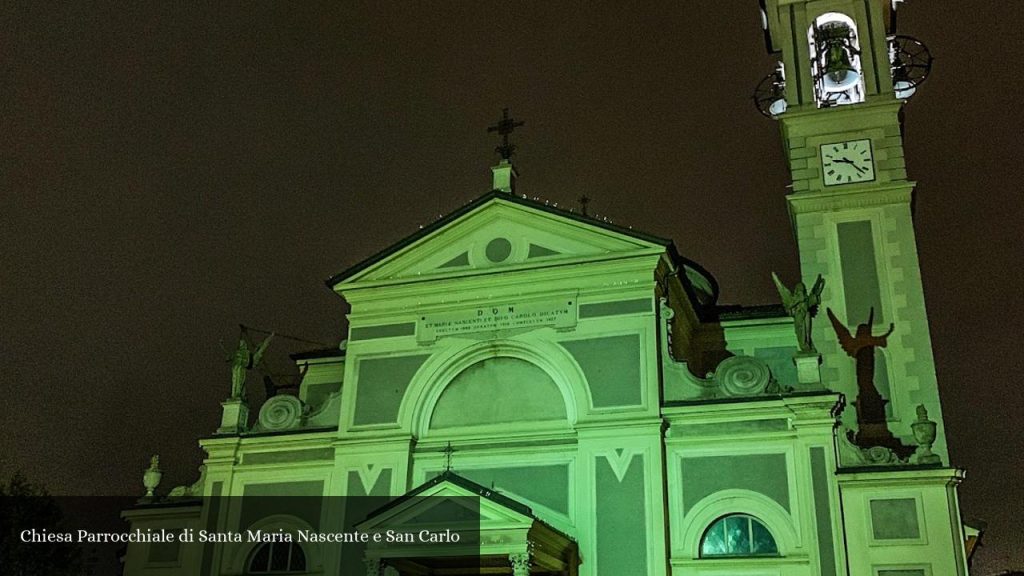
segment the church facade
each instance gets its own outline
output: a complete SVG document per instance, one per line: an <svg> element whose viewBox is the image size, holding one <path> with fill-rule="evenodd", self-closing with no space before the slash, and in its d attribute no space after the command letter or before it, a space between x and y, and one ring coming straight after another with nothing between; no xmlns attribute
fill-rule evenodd
<svg viewBox="0 0 1024 576"><path fill-rule="evenodd" d="M764 110L779 121L794 184L787 199L800 253L801 285L777 281L784 306L720 306L716 280L675 250L674 243L517 195L510 151L493 170L495 190L327 281L351 305L348 336L342 348L293 355L304 374L298 395L274 395L252 416L243 393L226 400L219 429L200 443L207 454L200 482L148 500L123 514L136 529L219 529L230 519L232 496L476 496L482 501L481 550L491 574L831 576L965 576L967 572L956 489L964 473L949 465L911 215L912 182L906 178L900 112L920 80L900 67L893 5L889 0L762 0L766 41L782 60L770 83ZM126 575L341 574L339 544L210 543L202 546L139 543L128 547ZM370 549L362 569L367 574L467 574L452 558L398 558ZM295 511L255 519L241 527L289 532L330 527L331 520ZM394 514L412 500L397 499Z"/></svg>

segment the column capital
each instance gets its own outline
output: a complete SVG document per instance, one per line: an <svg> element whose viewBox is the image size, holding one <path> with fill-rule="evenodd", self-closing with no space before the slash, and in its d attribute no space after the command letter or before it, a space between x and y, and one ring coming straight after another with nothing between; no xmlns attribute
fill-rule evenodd
<svg viewBox="0 0 1024 576"><path fill-rule="evenodd" d="M513 569L513 576L528 576L530 572L530 555L527 551L522 553L515 553L509 554L509 560Z"/></svg>

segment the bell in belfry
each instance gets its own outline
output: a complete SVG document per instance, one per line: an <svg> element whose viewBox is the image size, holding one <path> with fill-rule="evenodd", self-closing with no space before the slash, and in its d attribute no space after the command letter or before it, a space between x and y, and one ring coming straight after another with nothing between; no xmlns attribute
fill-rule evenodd
<svg viewBox="0 0 1024 576"><path fill-rule="evenodd" d="M857 84L860 79L860 74L852 62L851 56L850 35L849 28L844 26L833 26L822 30L822 44L824 60L822 82L825 90L831 92L840 92L845 91Z"/></svg>

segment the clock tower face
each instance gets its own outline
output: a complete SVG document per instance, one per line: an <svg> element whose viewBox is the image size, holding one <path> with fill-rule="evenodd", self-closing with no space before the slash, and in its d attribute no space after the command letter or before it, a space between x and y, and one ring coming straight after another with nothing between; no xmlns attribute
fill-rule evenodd
<svg viewBox="0 0 1024 576"><path fill-rule="evenodd" d="M835 186L853 183L873 181L875 177L873 158L871 143L870 139L864 139L820 145L820 153L823 181L826 186Z"/></svg>

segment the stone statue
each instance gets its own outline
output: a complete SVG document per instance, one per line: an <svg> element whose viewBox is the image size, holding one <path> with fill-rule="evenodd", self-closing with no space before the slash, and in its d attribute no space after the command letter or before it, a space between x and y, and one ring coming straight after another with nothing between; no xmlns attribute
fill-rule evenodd
<svg viewBox="0 0 1024 576"><path fill-rule="evenodd" d="M256 368L260 364L263 354L274 336L273 332L252 352L244 332L239 341L238 347L228 361L232 363L232 381L231 400L244 400L246 395L246 389L245 385L248 370Z"/></svg>
<svg viewBox="0 0 1024 576"><path fill-rule="evenodd" d="M787 313L793 318L799 350L802 353L812 353L816 351L812 341L811 330L811 320L816 314L821 301L820 297L824 286L824 280L819 274L813 287L809 293L803 282L798 282L790 292L784 285L773 271L772 277Z"/></svg>
<svg viewBox="0 0 1024 576"><path fill-rule="evenodd" d="M880 395L874 383L875 359L875 348L887 346L887 337L894 331L894 324L890 324L888 331L884 335L876 336L872 334L874 308L871 308L867 322L858 325L854 335L837 319L831 309L827 309L827 313L836 333L843 350L856 361L856 374L858 393L855 403L859 431L854 442L865 449L876 446L890 449L903 460L909 456L908 448L898 441L892 434L888 427L885 411L886 400Z"/></svg>

